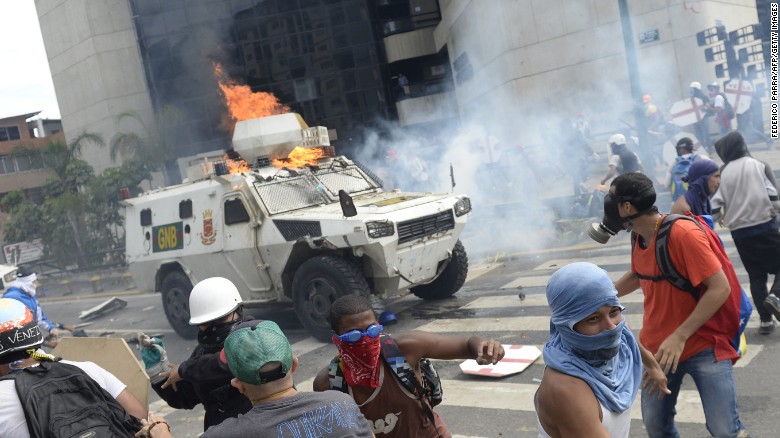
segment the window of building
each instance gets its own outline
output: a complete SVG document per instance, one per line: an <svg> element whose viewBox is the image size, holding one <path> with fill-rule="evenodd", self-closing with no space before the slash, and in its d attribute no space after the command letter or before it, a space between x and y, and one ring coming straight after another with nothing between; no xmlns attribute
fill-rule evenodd
<svg viewBox="0 0 780 438"><path fill-rule="evenodd" d="M9 156L2 156L0 159L0 174L6 174L15 172L14 162L13 157Z"/></svg>
<svg viewBox="0 0 780 438"><path fill-rule="evenodd" d="M34 153L23 155L15 156L16 166L19 172L34 170L43 168L44 166L42 158L40 154Z"/></svg>
<svg viewBox="0 0 780 438"><path fill-rule="evenodd" d="M21 138L19 128L16 126L8 126L6 127L0 127L0 141L18 140Z"/></svg>

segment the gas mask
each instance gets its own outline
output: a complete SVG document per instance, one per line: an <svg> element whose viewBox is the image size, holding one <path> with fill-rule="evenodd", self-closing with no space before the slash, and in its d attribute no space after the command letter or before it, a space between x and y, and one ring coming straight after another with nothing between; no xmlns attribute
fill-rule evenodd
<svg viewBox="0 0 780 438"><path fill-rule="evenodd" d="M652 210L652 206L649 208L626 217L621 217L618 210L620 202L635 201L637 197L631 196L618 196L611 193L607 193L604 198L604 214L601 223L592 223L590 228L587 230L590 237L597 242L602 244L606 244L610 237L614 236L623 228L622 224L628 221L629 225L626 231L631 232L633 219L641 216Z"/></svg>

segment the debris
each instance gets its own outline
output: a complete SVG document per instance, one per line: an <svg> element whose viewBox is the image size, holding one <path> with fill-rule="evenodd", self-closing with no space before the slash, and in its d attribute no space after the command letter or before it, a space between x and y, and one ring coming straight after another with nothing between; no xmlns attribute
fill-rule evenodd
<svg viewBox="0 0 780 438"><path fill-rule="evenodd" d="M524 292L520 292L518 295L518 298L522 301L526 298L526 294Z"/></svg>
<svg viewBox="0 0 780 438"><path fill-rule="evenodd" d="M123 309L127 306L127 302L116 297L112 297L102 303L83 311L79 315L79 319L92 319L102 315L108 313Z"/></svg>

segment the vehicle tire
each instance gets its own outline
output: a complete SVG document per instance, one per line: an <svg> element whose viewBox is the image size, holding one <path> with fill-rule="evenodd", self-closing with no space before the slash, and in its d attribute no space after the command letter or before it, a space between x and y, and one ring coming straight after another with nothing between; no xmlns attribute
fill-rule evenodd
<svg viewBox="0 0 780 438"><path fill-rule="evenodd" d="M192 288L191 283L185 274L179 271L175 271L167 274L163 280L162 285L162 295L163 309L168 320L171 326L177 334L186 339L197 339L198 328L189 324L190 315L189 304L189 298Z"/></svg>
<svg viewBox="0 0 780 438"><path fill-rule="evenodd" d="M465 282L468 271L468 260L466 251L459 239L452 251L452 256L444 270L433 282L411 288L411 292L418 297L427 300L435 300L448 298L455 294L463 285Z"/></svg>
<svg viewBox="0 0 780 438"><path fill-rule="evenodd" d="M338 256L326 255L313 257L302 264L295 273L292 284L292 292L296 314L303 325L313 337L324 342L330 342L332 332L328 319L332 302L340 297L351 294L369 295L370 290L366 279L356 264Z"/></svg>

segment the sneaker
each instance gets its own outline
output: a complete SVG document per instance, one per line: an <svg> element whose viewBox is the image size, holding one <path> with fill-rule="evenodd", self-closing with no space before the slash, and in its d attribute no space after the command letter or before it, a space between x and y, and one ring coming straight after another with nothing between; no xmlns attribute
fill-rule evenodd
<svg viewBox="0 0 780 438"><path fill-rule="evenodd" d="M773 294L769 294L763 303L767 310L768 310L780 321L780 298Z"/></svg>
<svg viewBox="0 0 780 438"><path fill-rule="evenodd" d="M767 335L771 334L774 330L775 326L775 322L772 320L768 321L761 321L758 333L762 335Z"/></svg>

